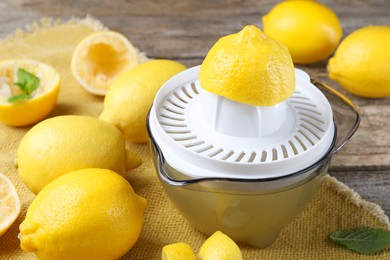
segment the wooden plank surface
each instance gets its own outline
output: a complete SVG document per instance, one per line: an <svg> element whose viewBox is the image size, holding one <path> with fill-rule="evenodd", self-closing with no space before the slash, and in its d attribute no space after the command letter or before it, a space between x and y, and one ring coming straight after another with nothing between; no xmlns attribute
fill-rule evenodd
<svg viewBox="0 0 390 260"><path fill-rule="evenodd" d="M66 19L72 16L83 17L89 14L102 21L108 28L122 32L130 38L133 44L152 58L165 58L178 60L189 67L200 64L210 48L221 36L239 31L245 24L254 24L262 28L261 17L280 1L250 0L229 0L225 1L155 0L109 0L81 0L77 1L63 0L1 0L0 5L0 38L4 37L15 30L40 19L42 17L52 17ZM354 96L346 92L335 82L329 79L326 70L327 60L319 63L297 67L306 70L312 77L337 89L351 99L359 108L362 118L360 127L348 144L332 158L331 173L345 183L358 191L363 197L382 205L388 216L390 212L390 97L379 99L367 99ZM340 19L344 32L344 36L361 27L371 25L390 25L390 0L324 0L320 1L333 9Z"/></svg>

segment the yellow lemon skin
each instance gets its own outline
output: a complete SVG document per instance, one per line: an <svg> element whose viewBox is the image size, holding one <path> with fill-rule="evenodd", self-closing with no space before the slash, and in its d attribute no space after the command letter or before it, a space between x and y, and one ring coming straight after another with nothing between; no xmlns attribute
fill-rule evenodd
<svg viewBox="0 0 390 260"><path fill-rule="evenodd" d="M196 257L191 246L186 243L182 242L177 242L179 243L176 243L164 246L162 250L162 260L196 260Z"/></svg>
<svg viewBox="0 0 390 260"><path fill-rule="evenodd" d="M18 172L21 179L25 184L34 194L38 194L42 188L58 177L72 171L87 168L103 168L112 170L119 174L124 175L126 171L136 167L141 163L140 159L133 161L133 165L126 165L128 153L125 149L125 139L118 129L104 121L92 117L84 116L68 115L70 116L60 116L47 119L32 127L22 139L17 151L17 162ZM132 157L140 158L130 152Z"/></svg>
<svg viewBox="0 0 390 260"><path fill-rule="evenodd" d="M293 94L295 87L295 81L294 66L287 48L278 42L265 35L260 29L253 25L248 25L238 33L225 36L218 40L208 53L201 66L199 74L200 86L207 91L224 97L234 101L255 106L272 106L285 100Z"/></svg>
<svg viewBox="0 0 390 260"><path fill-rule="evenodd" d="M267 14L262 19L264 32L268 35L284 44L289 50L294 63L301 64L315 63L325 59L333 53L341 39L343 33L341 24L336 14L331 9L324 5L315 1L295 0L297 1L283 1L278 4Z"/></svg>
<svg viewBox="0 0 390 260"><path fill-rule="evenodd" d="M60 90L60 76L53 67L39 61L28 59L20 59L16 60L8 60L0 62L0 78L7 78L10 86L13 92L17 92L16 87L12 84L18 81L14 73L18 68L22 68L39 77L41 82L44 86L39 87L43 93L27 100L23 100L22 102L12 103L7 102L5 97L0 97L0 121L8 125L18 127L30 125L40 121L47 117L54 108L57 102L58 95Z"/></svg>
<svg viewBox="0 0 390 260"><path fill-rule="evenodd" d="M328 67L329 77L339 82L341 86L351 93L360 96L370 98L378 98L390 96L390 53L388 49L390 45L390 26L368 26L357 30L348 35L340 44L336 51L334 56L329 60Z"/></svg>
<svg viewBox="0 0 390 260"><path fill-rule="evenodd" d="M58 178L44 188L36 197L28 208L25 220L20 224L20 244L23 251L34 252L40 260L50 259L63 260L92 259L99 260L118 259L131 249L139 237L143 223L143 216L147 203L145 199L135 193L131 186L123 177L107 169L97 169L92 168L71 172Z"/></svg>
<svg viewBox="0 0 390 260"><path fill-rule="evenodd" d="M124 135L127 140L136 143L147 143L148 137L146 126L146 120L147 114L153 102L155 95L162 85L169 79L178 73L184 70L185 66L175 61L167 60L153 60L141 64L120 75L113 83L108 90L104 100L104 109L99 118L116 126Z"/></svg>
<svg viewBox="0 0 390 260"><path fill-rule="evenodd" d="M203 244L199 250L198 255L200 259L205 260L243 260L242 254L240 249L234 241L229 237L220 231L217 231L207 239Z"/></svg>

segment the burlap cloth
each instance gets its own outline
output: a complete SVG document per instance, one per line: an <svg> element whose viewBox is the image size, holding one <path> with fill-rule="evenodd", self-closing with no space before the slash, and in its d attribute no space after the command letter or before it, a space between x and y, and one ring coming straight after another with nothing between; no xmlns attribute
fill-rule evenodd
<svg viewBox="0 0 390 260"><path fill-rule="evenodd" d="M360 255L332 243L329 239L329 233L338 229L363 226L390 228L389 220L379 206L361 199L360 196L341 183L331 177L327 176L318 194L309 206L296 220L283 230L279 238L271 247L260 250L240 244L244 259L390 259L390 250L373 256ZM0 42L0 59L31 58L43 61L55 67L61 75L62 85L57 106L50 116L69 114L87 115L97 117L102 111L103 98L91 95L79 86L70 73L70 67L71 55L78 42L93 31L105 29L101 23L90 17L83 19L74 19L64 22L45 19L14 33ZM127 178L137 193L148 199L149 204L145 214L143 230L139 239L133 248L122 259L161 259L161 250L164 245L181 241L189 243L197 251L207 237L194 229L180 214L168 199L161 187L154 170L147 145L138 145L128 144L143 158L143 163L138 169L128 173ZM0 171L10 178L17 188L22 206L21 213L14 224L0 239L0 259L35 259L35 255L31 253L25 253L20 248L18 239L19 225L24 219L26 211L34 196L19 179L13 164L19 141L30 127L20 128L10 127L0 123Z"/></svg>

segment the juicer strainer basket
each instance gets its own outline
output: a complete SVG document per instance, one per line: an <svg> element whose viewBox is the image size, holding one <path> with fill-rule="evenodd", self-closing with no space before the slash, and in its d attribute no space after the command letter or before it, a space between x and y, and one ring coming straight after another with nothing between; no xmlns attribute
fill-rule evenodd
<svg viewBox="0 0 390 260"><path fill-rule="evenodd" d="M163 153L166 161L180 172L191 177L267 178L279 177L293 173L305 168L322 158L329 150L332 145L335 132L331 107L327 99L315 86L311 84L309 76L301 70L296 70L296 88L294 93L288 100L271 107L258 107L241 104L207 92L201 88L198 77L200 66L196 66L181 73L166 82L157 95L149 116L150 130Z"/></svg>

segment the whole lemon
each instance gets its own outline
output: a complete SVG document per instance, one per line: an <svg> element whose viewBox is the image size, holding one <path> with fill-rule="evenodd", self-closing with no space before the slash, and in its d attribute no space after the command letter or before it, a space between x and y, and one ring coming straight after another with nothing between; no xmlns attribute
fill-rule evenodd
<svg viewBox="0 0 390 260"><path fill-rule="evenodd" d="M147 203L145 199L136 194L129 183L121 176L109 170L92 168L71 172L58 178L45 187L36 197L28 208L25 220L20 224L20 234L21 248L25 251L35 253L39 259L73 260L82 259L90 259L99 260L116 259L122 256L131 249L139 237L143 223L143 215Z"/></svg>
<svg viewBox="0 0 390 260"><path fill-rule="evenodd" d="M238 33L225 36L218 40L208 53L201 66L199 74L200 85L204 89L214 94L219 95L234 101L256 106L272 106L285 100L293 94L295 87L295 81L294 66L289 53L286 47L264 34L260 29L253 25L246 26Z"/></svg>
<svg viewBox="0 0 390 260"><path fill-rule="evenodd" d="M278 4L267 14L262 17L264 33L286 45L290 52L293 60L296 63L304 64L318 62L323 60L333 53L341 39L342 35L342 28L339 20L336 14L326 6L315 1L295 0L297 1L284 1Z"/></svg>
<svg viewBox="0 0 390 260"><path fill-rule="evenodd" d="M141 162L140 158L135 154L129 150L125 150L125 140L123 136L117 128L101 120L86 116L75 116L60 116L44 120L30 129L22 139L17 151L17 163L19 176L25 184L33 193L37 194L42 188L55 179L60 176L71 171L87 168L103 168L113 170L119 174L124 175L126 171L137 167Z"/></svg>
<svg viewBox="0 0 390 260"><path fill-rule="evenodd" d="M104 109L99 118L116 126L125 136L127 140L137 143L144 143L148 141L148 136L146 126L146 120L147 114L153 102L155 96L160 87L169 79L186 68L183 65L177 62L169 60L153 60L141 64L120 75L113 83L107 91L104 101Z"/></svg>
<svg viewBox="0 0 390 260"><path fill-rule="evenodd" d="M371 98L378 98L390 95L390 51L388 51L390 44L390 26L368 26L354 31L343 40L337 49L335 55L329 60L328 67L329 77L337 81L348 91L359 96Z"/></svg>

